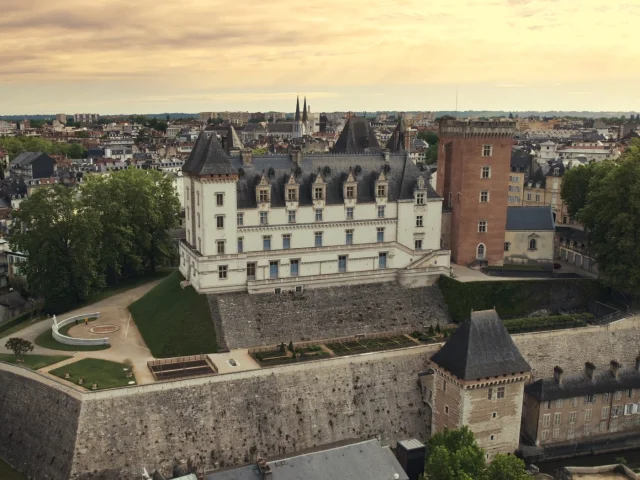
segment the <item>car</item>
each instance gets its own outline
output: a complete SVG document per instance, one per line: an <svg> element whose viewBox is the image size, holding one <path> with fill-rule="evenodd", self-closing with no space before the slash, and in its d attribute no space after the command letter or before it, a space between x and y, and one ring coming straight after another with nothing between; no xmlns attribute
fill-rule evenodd
<svg viewBox="0 0 640 480"><path fill-rule="evenodd" d="M561 269L562 267L563 266L559 263L554 263L553 266L554 269Z"/></svg>

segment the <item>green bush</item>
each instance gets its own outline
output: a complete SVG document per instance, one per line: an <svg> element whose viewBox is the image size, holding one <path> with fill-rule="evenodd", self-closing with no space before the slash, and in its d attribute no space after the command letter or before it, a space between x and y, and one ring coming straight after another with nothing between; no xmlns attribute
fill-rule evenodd
<svg viewBox="0 0 640 480"><path fill-rule="evenodd" d="M495 307L499 315L503 318L517 318L530 312L545 308L569 307L572 303L571 308L585 308L587 303L588 299L606 299L606 289L593 279L556 279L534 280L500 281L461 282L446 276L441 276L439 280L439 287L448 306L451 317L454 322L459 323L468 319L472 310L487 310Z"/></svg>
<svg viewBox="0 0 640 480"><path fill-rule="evenodd" d="M583 318L583 314L573 314L571 315L559 315L544 317L534 317L504 320L503 322L509 333L523 333L544 330L550 330L568 328L575 328L587 326L586 318Z"/></svg>

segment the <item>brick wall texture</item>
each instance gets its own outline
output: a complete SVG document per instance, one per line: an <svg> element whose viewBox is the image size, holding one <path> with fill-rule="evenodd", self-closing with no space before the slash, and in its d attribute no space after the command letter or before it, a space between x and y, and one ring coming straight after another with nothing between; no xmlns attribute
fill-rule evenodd
<svg viewBox="0 0 640 480"><path fill-rule="evenodd" d="M271 345L283 342L341 337L358 334L420 328L426 325L444 325L450 323L447 306L438 287L404 288L394 282L319 289L308 289L302 295L244 294L209 295L213 320L229 349L263 345Z"/></svg>

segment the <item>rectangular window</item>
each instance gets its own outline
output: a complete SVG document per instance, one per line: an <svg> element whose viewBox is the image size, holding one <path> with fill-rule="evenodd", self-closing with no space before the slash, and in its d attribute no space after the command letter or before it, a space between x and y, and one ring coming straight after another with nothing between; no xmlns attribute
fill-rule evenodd
<svg viewBox="0 0 640 480"><path fill-rule="evenodd" d="M540 202L540 194L538 193L536 193L535 200L535 202Z"/></svg>
<svg viewBox="0 0 640 480"><path fill-rule="evenodd" d="M562 408L563 406L563 400L562 398L557 400L556 401L556 408Z"/></svg>
<svg viewBox="0 0 640 480"><path fill-rule="evenodd" d="M489 200L489 192L487 191L481 191L480 196L480 202L483 203L487 203Z"/></svg>
<svg viewBox="0 0 640 480"><path fill-rule="evenodd" d="M485 178L484 179L492 177L491 176L491 167L487 166L483 166L481 170L481 178Z"/></svg>
<svg viewBox="0 0 640 480"><path fill-rule="evenodd" d="M353 230L346 230L346 242L345 240L346 245L352 245L353 243Z"/></svg>
<svg viewBox="0 0 640 480"><path fill-rule="evenodd" d="M575 424L576 422L577 412L573 411L574 412L570 412L568 418L568 423L571 424Z"/></svg>
<svg viewBox="0 0 640 480"><path fill-rule="evenodd" d="M510 250L510 242L505 242L504 245L504 251L507 252Z"/></svg>
<svg viewBox="0 0 640 480"><path fill-rule="evenodd" d="M620 400L622 397L622 391L616 391L614 394L614 399L616 400Z"/></svg>
<svg viewBox="0 0 640 480"><path fill-rule="evenodd" d="M601 421L599 425L599 428L600 432L606 432L607 428L607 422L605 421Z"/></svg>
<svg viewBox="0 0 640 480"><path fill-rule="evenodd" d="M347 270L347 256L339 256L338 259L338 267L339 273L345 273Z"/></svg>
<svg viewBox="0 0 640 480"><path fill-rule="evenodd" d="M190 199L190 191L189 187L186 187L186 200L189 201Z"/></svg>
<svg viewBox="0 0 640 480"><path fill-rule="evenodd" d="M505 387L498 387L497 390L497 398L500 399L504 399L505 395Z"/></svg>
<svg viewBox="0 0 640 480"><path fill-rule="evenodd" d="M486 233L487 231L487 222L485 221L479 221L478 224L478 232L482 233Z"/></svg>
<svg viewBox="0 0 640 480"><path fill-rule="evenodd" d="M620 406L616 405L615 404L612 408L611 413L612 417L617 417L620 413Z"/></svg>
<svg viewBox="0 0 640 480"><path fill-rule="evenodd" d="M346 189L346 197L349 199L353 199L355 196L355 186L347 186Z"/></svg>
<svg viewBox="0 0 640 480"><path fill-rule="evenodd" d="M416 219L416 227L423 227L423 216L417 216Z"/></svg>
<svg viewBox="0 0 640 480"><path fill-rule="evenodd" d="M571 400L571 407L576 407L578 402L578 397L573 397Z"/></svg>
<svg viewBox="0 0 640 480"><path fill-rule="evenodd" d="M592 417L592 409L587 409L585 410L584 421L587 422L591 421Z"/></svg>
<svg viewBox="0 0 640 480"><path fill-rule="evenodd" d="M200 213L198 213L196 214L197 218L197 228L200 228Z"/></svg>
<svg viewBox="0 0 640 480"><path fill-rule="evenodd" d="M610 395L610 393L604 393L603 396L603 403L609 403Z"/></svg>
<svg viewBox="0 0 640 480"><path fill-rule="evenodd" d="M237 213L237 226L243 226L244 224L244 213Z"/></svg>
<svg viewBox="0 0 640 480"><path fill-rule="evenodd" d="M635 390L631 388L626 390L626 398L633 398L634 391Z"/></svg>
<svg viewBox="0 0 640 480"><path fill-rule="evenodd" d="M385 216L385 206L378 206L377 210L377 214L378 218L384 218Z"/></svg>
<svg viewBox="0 0 640 480"><path fill-rule="evenodd" d="M288 213L288 223L296 223L296 211L294 210L289 210Z"/></svg>
<svg viewBox="0 0 640 480"><path fill-rule="evenodd" d="M575 430L574 427L569 427L567 431L567 439L573 439L575 434Z"/></svg>
<svg viewBox="0 0 640 480"><path fill-rule="evenodd" d="M267 225L268 223L268 212L259 212L260 225Z"/></svg>
<svg viewBox="0 0 640 480"><path fill-rule="evenodd" d="M546 441L548 436L548 430L543 430L541 433L541 439L542 441Z"/></svg>
<svg viewBox="0 0 640 480"><path fill-rule="evenodd" d="M218 240L217 242L216 240L217 249L217 253L220 254L224 254L225 252L225 241L223 240Z"/></svg>
<svg viewBox="0 0 640 480"><path fill-rule="evenodd" d="M559 432L560 430L558 428L554 428L552 431L552 437L553 439L557 439L559 436Z"/></svg>
<svg viewBox="0 0 640 480"><path fill-rule="evenodd" d="M242 253L243 253L243 237L238 237L237 248L239 254Z"/></svg>
<svg viewBox="0 0 640 480"><path fill-rule="evenodd" d="M198 207L200 204L200 193L198 192L196 192L196 203Z"/></svg>
<svg viewBox="0 0 640 480"><path fill-rule="evenodd" d="M377 230L377 242L384 242L384 227L378 227Z"/></svg>
<svg viewBox="0 0 640 480"><path fill-rule="evenodd" d="M493 388L489 388L487 394L487 398L488 400L492 400L493 398Z"/></svg>
<svg viewBox="0 0 640 480"><path fill-rule="evenodd" d="M268 190L264 189L260 189L262 190L259 190L259 202L264 203L264 202L268 202Z"/></svg>
<svg viewBox="0 0 640 480"><path fill-rule="evenodd" d="M220 229L224 228L224 216L216 216L216 226L219 230Z"/></svg>
<svg viewBox="0 0 640 480"><path fill-rule="evenodd" d="M290 249L291 247L291 235L289 234L284 234L283 236L282 234L283 245L283 249Z"/></svg>
<svg viewBox="0 0 640 480"><path fill-rule="evenodd" d="M377 188L377 196L380 197L385 197L386 195L386 186L384 185L378 185Z"/></svg>
<svg viewBox="0 0 640 480"><path fill-rule="evenodd" d="M321 232L315 232L315 236L314 234L315 240L315 247L322 247L323 243L323 233Z"/></svg>
<svg viewBox="0 0 640 480"><path fill-rule="evenodd" d="M201 245L201 239L199 236L197 239L198 251L202 252Z"/></svg>
<svg viewBox="0 0 640 480"><path fill-rule="evenodd" d="M224 194L222 193L216 193L216 205L219 206L224 206Z"/></svg>
<svg viewBox="0 0 640 480"><path fill-rule="evenodd" d="M228 271L228 266L220 266L218 267L219 279L227 279Z"/></svg>
<svg viewBox="0 0 640 480"><path fill-rule="evenodd" d="M378 264L379 269L385 269L387 266L387 253L385 252L380 252L379 255L379 266Z"/></svg>
<svg viewBox="0 0 640 480"><path fill-rule="evenodd" d="M247 279L250 280L255 280L256 276L256 263L247 263Z"/></svg>
<svg viewBox="0 0 640 480"><path fill-rule="evenodd" d="M554 425L561 425L562 417L562 413L559 412L554 414Z"/></svg>
<svg viewBox="0 0 640 480"><path fill-rule="evenodd" d="M532 197L531 193L529 191L527 194L527 200L530 201L531 201Z"/></svg>
<svg viewBox="0 0 640 480"><path fill-rule="evenodd" d="M316 209L315 212L315 220L316 222L320 222L323 221L323 210L321 209Z"/></svg>
<svg viewBox="0 0 640 480"><path fill-rule="evenodd" d="M299 274L299 259L293 259L291 260L290 261L290 276L293 277L297 277Z"/></svg>
<svg viewBox="0 0 640 480"><path fill-rule="evenodd" d="M349 220L353 220L354 218L354 208L352 207L347 207L346 210L346 219Z"/></svg>
<svg viewBox="0 0 640 480"><path fill-rule="evenodd" d="M601 415L601 419L605 420L606 419L609 417L610 410L610 406L606 406L602 408Z"/></svg>
<svg viewBox="0 0 640 480"><path fill-rule="evenodd" d="M414 242L414 249L417 250L422 250L422 240L420 239L416 239Z"/></svg>
<svg viewBox="0 0 640 480"><path fill-rule="evenodd" d="M586 395L585 396L585 402L586 404L590 404L595 403L596 397L596 395L594 394L588 394Z"/></svg>
<svg viewBox="0 0 640 480"><path fill-rule="evenodd" d="M271 236L263 236L263 250L267 251L271 250Z"/></svg>
<svg viewBox="0 0 640 480"><path fill-rule="evenodd" d="M485 157L491 157L492 155L492 145L483 145L483 151L482 156Z"/></svg>
<svg viewBox="0 0 640 480"><path fill-rule="evenodd" d="M277 261L270 261L269 264L269 274L271 279L275 279L278 278L279 270L279 262Z"/></svg>
<svg viewBox="0 0 640 480"><path fill-rule="evenodd" d="M610 431L614 432L617 431L618 421L618 419L616 418L612 418L610 422Z"/></svg>
<svg viewBox="0 0 640 480"><path fill-rule="evenodd" d="M314 190L314 199L317 200L322 200L323 198L323 188L321 187L316 187Z"/></svg>
<svg viewBox="0 0 640 480"><path fill-rule="evenodd" d="M547 410L551 408L551 402L552 401L548 400L544 402L544 409Z"/></svg>
<svg viewBox="0 0 640 480"><path fill-rule="evenodd" d="M296 189L294 188L289 188L287 191L287 195L288 201L296 201L297 199L296 193Z"/></svg>
<svg viewBox="0 0 640 480"><path fill-rule="evenodd" d="M425 194L423 193L417 193L416 196L416 204L419 205L424 205L425 203Z"/></svg>
<svg viewBox="0 0 640 480"><path fill-rule="evenodd" d="M584 427L584 434L585 436L589 436L591 434L592 428L592 424L585 424Z"/></svg>

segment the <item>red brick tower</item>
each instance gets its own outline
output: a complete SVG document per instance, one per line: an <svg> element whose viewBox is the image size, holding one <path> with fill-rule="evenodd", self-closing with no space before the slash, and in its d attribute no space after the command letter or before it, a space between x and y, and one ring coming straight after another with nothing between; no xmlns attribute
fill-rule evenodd
<svg viewBox="0 0 640 480"><path fill-rule="evenodd" d="M468 265L478 261L492 265L502 265L503 257L508 196L508 180L510 169L511 148L514 143L512 138L515 133L515 121L471 121L452 119L440 121L440 132L436 190L444 199L443 207L452 209L450 247L453 262L462 265Z"/></svg>

